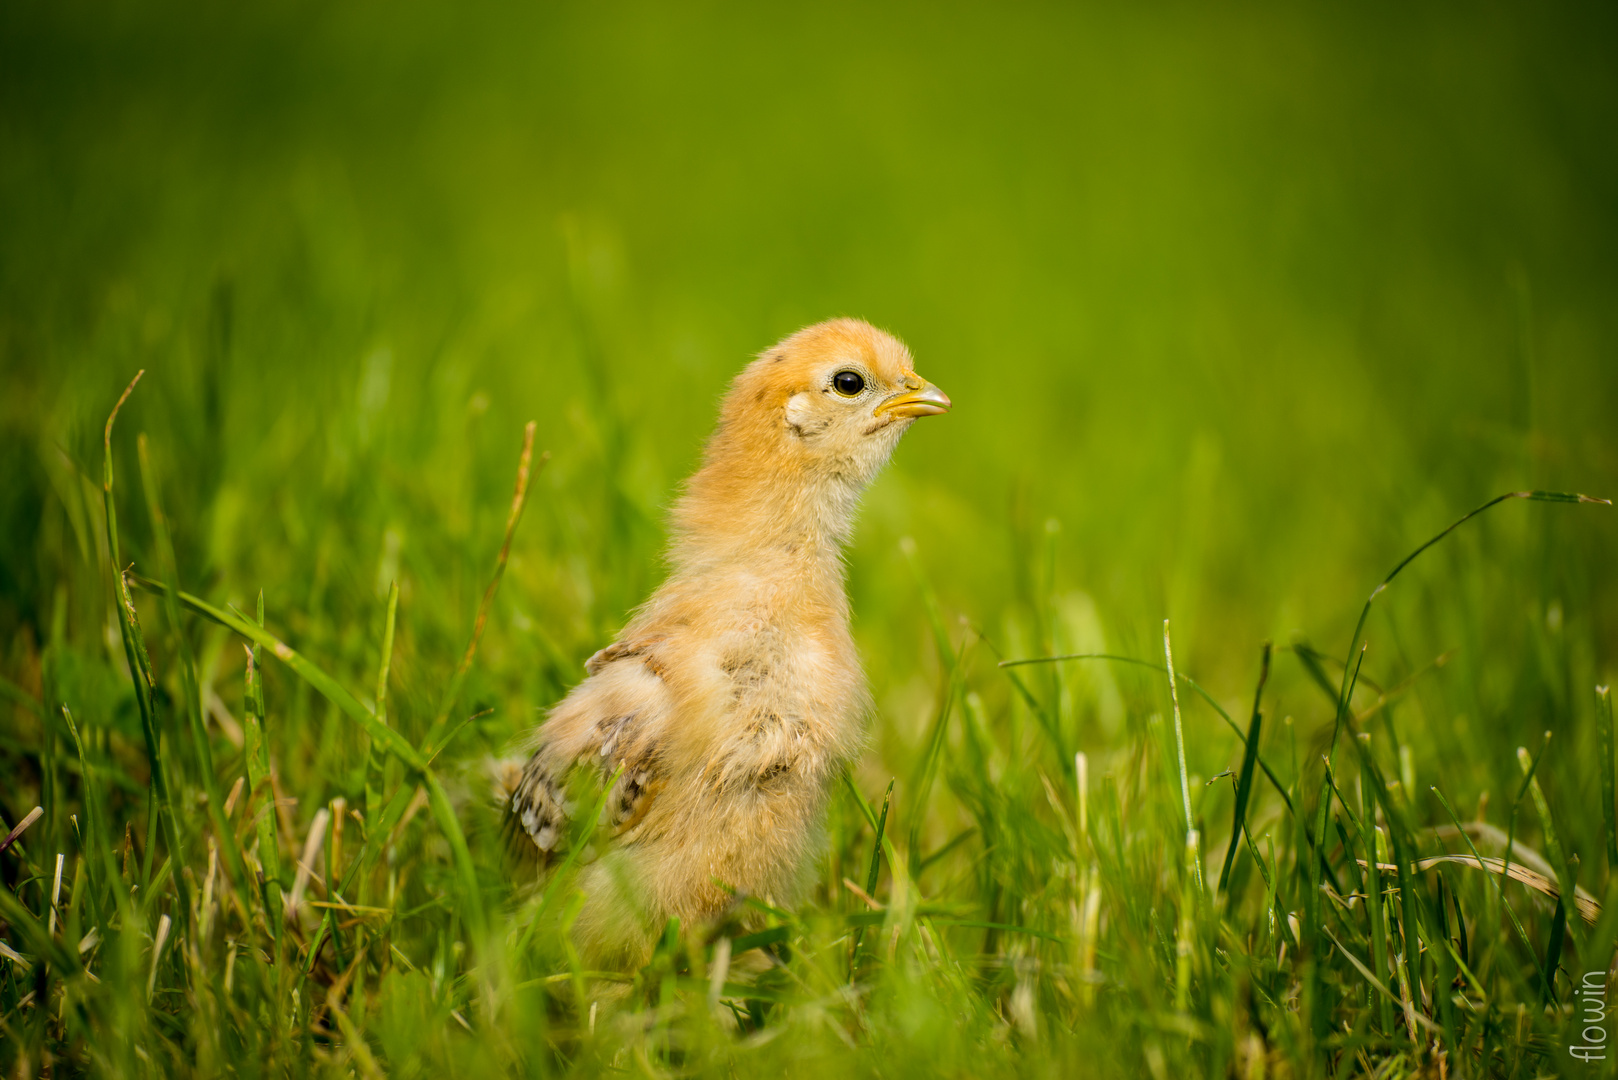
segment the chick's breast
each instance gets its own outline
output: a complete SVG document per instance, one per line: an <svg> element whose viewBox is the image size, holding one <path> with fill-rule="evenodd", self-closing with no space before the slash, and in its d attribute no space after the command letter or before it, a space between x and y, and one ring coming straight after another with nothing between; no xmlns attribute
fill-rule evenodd
<svg viewBox="0 0 1618 1080"><path fill-rule="evenodd" d="M584 765L599 779L619 775L608 798L608 821L616 831L616 873L631 880L647 910L694 920L713 916L729 902L729 893L714 883L787 902L798 890L800 869L814 845L829 781L858 752L865 687L841 609L800 598L783 605L779 590L747 575L727 575L723 582L671 583L652 600L620 641L592 659L592 673L553 713L540 732L541 746L531 759L512 808L529 840L547 852L557 850L577 809L568 798L568 773Z"/></svg>

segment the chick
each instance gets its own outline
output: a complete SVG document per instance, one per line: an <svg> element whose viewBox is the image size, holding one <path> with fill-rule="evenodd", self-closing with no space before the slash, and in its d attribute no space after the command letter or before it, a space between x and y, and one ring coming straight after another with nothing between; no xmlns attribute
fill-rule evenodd
<svg viewBox="0 0 1618 1080"><path fill-rule="evenodd" d="M588 676L548 715L509 801L508 830L516 845L547 863L567 841L574 804L568 790L580 770L603 781L617 774L604 813L614 841L580 876L586 902L574 926L577 940L598 963L636 965L672 915L688 927L712 923L734 903L729 889L786 904L798 898L821 837L829 788L861 748L870 692L850 632L842 556L862 494L915 418L949 411L949 397L915 373L910 353L898 339L859 320L837 319L803 329L757 357L732 383L702 462L673 507L668 578L634 614L620 637L585 663Z"/></svg>

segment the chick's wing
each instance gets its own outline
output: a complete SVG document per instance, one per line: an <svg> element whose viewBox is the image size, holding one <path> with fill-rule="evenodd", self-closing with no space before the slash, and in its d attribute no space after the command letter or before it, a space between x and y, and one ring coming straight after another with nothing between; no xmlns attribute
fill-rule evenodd
<svg viewBox="0 0 1618 1080"><path fill-rule="evenodd" d="M592 657L589 676L559 704L539 731L539 745L523 769L510 802L507 818L508 835L520 853L545 860L566 845L571 817L580 811L579 794L616 776L603 815L604 822L627 839L650 806L659 786L660 733L673 706L670 691L645 649L618 644Z"/></svg>

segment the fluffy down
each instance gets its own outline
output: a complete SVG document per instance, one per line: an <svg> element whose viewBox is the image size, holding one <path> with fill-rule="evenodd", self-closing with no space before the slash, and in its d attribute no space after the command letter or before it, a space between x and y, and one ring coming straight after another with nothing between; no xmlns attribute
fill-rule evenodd
<svg viewBox="0 0 1618 1080"><path fill-rule="evenodd" d="M718 920L735 901L728 888L784 905L796 901L819 843L829 786L860 750L869 691L851 636L841 551L852 527L859 498L915 417L947 411L949 399L915 374L908 350L897 339L860 321L843 319L811 326L766 351L741 372L725 397L717 429L673 510L668 578L633 616L617 641L590 658L586 678L547 716L509 800L508 835L525 860L547 865L568 842L577 793L616 775L605 811L615 839L580 879L587 901L575 928L581 944L599 963L639 964L669 916L690 927Z"/></svg>

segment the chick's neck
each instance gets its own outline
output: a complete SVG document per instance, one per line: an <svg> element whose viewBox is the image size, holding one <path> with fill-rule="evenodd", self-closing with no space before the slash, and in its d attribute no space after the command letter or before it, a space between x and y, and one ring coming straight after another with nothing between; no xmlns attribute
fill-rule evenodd
<svg viewBox="0 0 1618 1080"><path fill-rule="evenodd" d="M841 551L849 537L865 480L856 470L805 462L788 455L742 454L722 442L711 448L708 461L691 479L673 514L675 537L669 553L676 574L691 575L743 564L756 572L775 570L791 573L823 587L841 589L843 574Z"/></svg>

